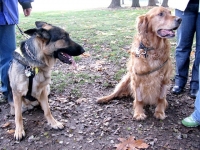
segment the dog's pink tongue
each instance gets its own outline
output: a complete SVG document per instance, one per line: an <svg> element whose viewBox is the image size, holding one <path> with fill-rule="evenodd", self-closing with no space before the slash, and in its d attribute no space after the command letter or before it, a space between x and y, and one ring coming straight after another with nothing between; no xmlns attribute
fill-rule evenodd
<svg viewBox="0 0 200 150"><path fill-rule="evenodd" d="M174 36L174 34L175 34L173 30L164 30L164 29L160 31L161 35L164 36L171 35L169 36Z"/></svg>
<svg viewBox="0 0 200 150"><path fill-rule="evenodd" d="M77 66L75 60L74 61L73 57L71 57L72 67L73 65L74 69L77 69Z"/></svg>

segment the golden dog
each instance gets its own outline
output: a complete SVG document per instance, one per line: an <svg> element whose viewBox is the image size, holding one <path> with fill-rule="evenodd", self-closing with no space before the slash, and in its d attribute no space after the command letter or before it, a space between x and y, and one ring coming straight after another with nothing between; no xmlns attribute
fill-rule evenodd
<svg viewBox="0 0 200 150"><path fill-rule="evenodd" d="M146 116L143 108L145 104L156 105L154 116L159 119L166 119L165 110L168 104L166 100L167 87L170 82L170 77L172 74L172 65L170 57L170 44L167 38L171 38L175 36L174 30L178 28L182 20L178 17L171 15L171 12L167 9L163 7L155 7L147 12L146 14L138 17L136 29L137 27L138 32L133 42L132 47L130 51L130 59L127 66L127 73L116 87L113 93L107 96L98 99L97 102L100 103L104 103L108 102L114 98L119 97L131 95L135 99L133 104L134 112L134 118L137 120L145 120Z"/></svg>

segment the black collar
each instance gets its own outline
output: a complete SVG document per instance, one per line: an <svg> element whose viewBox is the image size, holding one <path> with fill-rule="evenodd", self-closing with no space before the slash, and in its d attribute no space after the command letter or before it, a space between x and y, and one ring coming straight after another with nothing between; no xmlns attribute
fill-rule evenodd
<svg viewBox="0 0 200 150"><path fill-rule="evenodd" d="M155 48L150 47L146 47L141 41L138 49L138 51L136 51L136 57L141 57L139 56L144 55L145 58L149 57L148 56L147 52L154 49ZM143 51L144 52L140 52L141 48Z"/></svg>

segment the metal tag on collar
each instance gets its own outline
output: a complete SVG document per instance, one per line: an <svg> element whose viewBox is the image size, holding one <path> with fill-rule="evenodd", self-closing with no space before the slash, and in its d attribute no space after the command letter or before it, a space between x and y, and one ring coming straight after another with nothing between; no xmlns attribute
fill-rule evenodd
<svg viewBox="0 0 200 150"><path fill-rule="evenodd" d="M29 66L27 66L25 70L25 73L26 77L30 77L31 75L31 67Z"/></svg>
<svg viewBox="0 0 200 150"><path fill-rule="evenodd" d="M135 54L137 54L134 56L139 57L140 57L140 50L138 50L140 49L136 50Z"/></svg>
<svg viewBox="0 0 200 150"><path fill-rule="evenodd" d="M146 59L148 55L147 56L147 51L145 49L145 51L141 53L142 56L143 54Z"/></svg>

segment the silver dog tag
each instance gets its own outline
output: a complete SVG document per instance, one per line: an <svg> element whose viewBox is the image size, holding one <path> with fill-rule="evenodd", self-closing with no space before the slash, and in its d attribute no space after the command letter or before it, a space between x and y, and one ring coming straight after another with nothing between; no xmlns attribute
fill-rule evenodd
<svg viewBox="0 0 200 150"><path fill-rule="evenodd" d="M29 68L28 67L25 71L25 75L28 77L32 76L31 75L31 72Z"/></svg>

